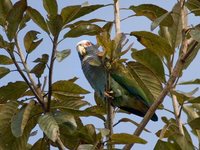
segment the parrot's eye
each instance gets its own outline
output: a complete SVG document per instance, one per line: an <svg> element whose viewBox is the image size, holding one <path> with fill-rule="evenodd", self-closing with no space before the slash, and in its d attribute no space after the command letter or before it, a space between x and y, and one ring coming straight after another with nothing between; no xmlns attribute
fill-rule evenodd
<svg viewBox="0 0 200 150"><path fill-rule="evenodd" d="M86 42L84 45L84 47L88 47L92 45L91 44L90 42Z"/></svg>

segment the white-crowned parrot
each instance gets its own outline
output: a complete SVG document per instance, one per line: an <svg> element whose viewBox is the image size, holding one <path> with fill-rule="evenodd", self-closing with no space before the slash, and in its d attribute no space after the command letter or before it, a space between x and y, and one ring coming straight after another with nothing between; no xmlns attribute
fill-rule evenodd
<svg viewBox="0 0 200 150"><path fill-rule="evenodd" d="M149 100L142 89L135 81L130 78L128 78L126 74L123 74L123 71L115 72L115 71L110 73L111 78L111 82L110 86L112 93L113 94L109 94L108 91L106 93L107 75L106 68L103 62L101 57L99 55L100 52L96 46L89 41L87 40L83 40L78 43L77 44L76 48L78 52L81 62L83 71L85 76L92 87L98 95L102 98L106 96L112 96L112 105L128 112L142 117L145 115L149 108L151 104ZM151 119L151 120L156 121L159 119L155 113Z"/></svg>

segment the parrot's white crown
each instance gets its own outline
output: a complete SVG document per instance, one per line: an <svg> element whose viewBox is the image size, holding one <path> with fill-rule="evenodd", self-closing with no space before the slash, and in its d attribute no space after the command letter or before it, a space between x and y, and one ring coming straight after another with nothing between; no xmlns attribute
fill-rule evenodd
<svg viewBox="0 0 200 150"><path fill-rule="evenodd" d="M77 46L83 44L83 45L88 42L92 43L88 40L82 40L75 45Z"/></svg>

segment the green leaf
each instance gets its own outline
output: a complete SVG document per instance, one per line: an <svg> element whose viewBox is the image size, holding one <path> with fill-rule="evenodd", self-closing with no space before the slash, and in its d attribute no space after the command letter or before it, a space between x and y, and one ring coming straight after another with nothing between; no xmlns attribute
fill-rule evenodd
<svg viewBox="0 0 200 150"><path fill-rule="evenodd" d="M188 9L193 13L194 13L195 16L200 16L200 4L199 0L188 0L185 4Z"/></svg>
<svg viewBox="0 0 200 150"><path fill-rule="evenodd" d="M200 42L200 27L199 26L195 26L197 27L192 28L190 32L189 32L191 37L198 42Z"/></svg>
<svg viewBox="0 0 200 150"><path fill-rule="evenodd" d="M148 142L143 139L137 136L124 133L120 133L118 134L112 134L111 137L111 142L114 144L131 144L136 143L145 144Z"/></svg>
<svg viewBox="0 0 200 150"><path fill-rule="evenodd" d="M12 132L15 137L19 137L23 135L24 130L28 122L30 114L32 110L35 105L35 101L30 101L26 107L24 107L14 116L13 117L11 121L11 128Z"/></svg>
<svg viewBox="0 0 200 150"><path fill-rule="evenodd" d="M191 121L187 123L191 126L191 128L196 130L200 130L200 125L199 127L200 122L200 118L196 118Z"/></svg>
<svg viewBox="0 0 200 150"><path fill-rule="evenodd" d="M0 79L7 75L9 72L10 74L10 69L4 67L0 67Z"/></svg>
<svg viewBox="0 0 200 150"><path fill-rule="evenodd" d="M31 21L30 20L30 18L28 14L27 16L27 12L23 17L19 25L19 30L21 30L25 27L26 27L27 22Z"/></svg>
<svg viewBox="0 0 200 150"><path fill-rule="evenodd" d="M111 33L112 28L113 26L113 22L107 22L102 28L103 30L109 33Z"/></svg>
<svg viewBox="0 0 200 150"><path fill-rule="evenodd" d="M6 19L8 24L7 26L7 30L6 30L8 38L10 41L14 38L18 29L18 27L23 17L24 12L26 9L26 5L27 5L25 1L19 1L15 3L13 7L8 14L7 19Z"/></svg>
<svg viewBox="0 0 200 150"><path fill-rule="evenodd" d="M78 37L84 35L89 35L91 36L99 34L101 32L102 32L101 26L100 28L98 25L92 24L85 24L83 25L77 26L73 28L68 32L64 35L64 38L71 37L71 38Z"/></svg>
<svg viewBox="0 0 200 150"><path fill-rule="evenodd" d="M57 1L55 0L43 0L43 5L49 16L53 17L57 15L58 9Z"/></svg>
<svg viewBox="0 0 200 150"><path fill-rule="evenodd" d="M107 137L105 136L109 135L110 131L109 129L103 128L97 128L97 131L98 129L101 135L101 137Z"/></svg>
<svg viewBox="0 0 200 150"><path fill-rule="evenodd" d="M161 81L163 82L167 81L165 79L165 74L163 65L161 59L154 53L148 49L144 49L144 50L137 51L133 51L132 54L132 58L139 62L140 63L144 65L151 70L154 74L158 76Z"/></svg>
<svg viewBox="0 0 200 150"><path fill-rule="evenodd" d="M57 51L56 54L56 58L58 62L60 62L64 60L64 59L70 55L71 51L70 49L65 49L67 50Z"/></svg>
<svg viewBox="0 0 200 150"><path fill-rule="evenodd" d="M28 32L27 32L24 38L24 44L26 51L28 54L32 52L33 50L37 48L37 46L41 43L43 39L38 40L37 35L40 34L39 32L32 30Z"/></svg>
<svg viewBox="0 0 200 150"><path fill-rule="evenodd" d="M142 4L138 6L130 6L129 9L130 9L136 13L135 16L145 16L151 20L151 21L155 21L158 18L167 13L168 13L168 11L158 6L150 4ZM160 25L165 26L171 26L173 22L173 19L171 15L170 14L166 16L164 20L163 18L160 22Z"/></svg>
<svg viewBox="0 0 200 150"><path fill-rule="evenodd" d="M36 62L47 64L49 57L49 55L47 54L42 54L42 58L38 58L32 62L38 63Z"/></svg>
<svg viewBox="0 0 200 150"><path fill-rule="evenodd" d="M49 34L48 28L46 23L42 15L35 9L31 7L27 7L27 10L26 8L27 13L34 22L41 28L46 32Z"/></svg>
<svg viewBox="0 0 200 150"><path fill-rule="evenodd" d="M43 132L47 135L47 137L53 141L54 142L56 141L59 135L59 127L56 121L52 115L47 113L44 115L39 117L38 123Z"/></svg>
<svg viewBox="0 0 200 150"><path fill-rule="evenodd" d="M200 79L196 79L194 80L181 82L180 81L179 85L183 85L196 84L200 84Z"/></svg>
<svg viewBox="0 0 200 150"><path fill-rule="evenodd" d="M81 144L79 145L77 150L91 150L95 147L91 144Z"/></svg>
<svg viewBox="0 0 200 150"><path fill-rule="evenodd" d="M168 28L169 33L170 35L171 41L170 43L173 49L174 49L179 46L182 40L182 34L183 26L185 27L187 26L187 14L185 17L185 21L184 19L185 24L183 25L182 25L181 17L180 13L181 15L181 11L180 4L178 3L173 7L172 12L173 12L172 15L174 22L172 26ZM186 15L187 13L186 8L184 6L185 12Z"/></svg>
<svg viewBox="0 0 200 150"><path fill-rule="evenodd" d="M136 62L128 62L127 66L130 72L133 77L141 87L144 91L150 101L149 103L153 103L158 97L160 94L162 90L162 85L159 79L147 68L141 64Z"/></svg>
<svg viewBox="0 0 200 150"><path fill-rule="evenodd" d="M59 34L62 29L63 25L63 21L61 15L56 15L55 17L51 18L47 21L47 26L48 24L49 29L53 36L55 36L59 35Z"/></svg>
<svg viewBox="0 0 200 150"><path fill-rule="evenodd" d="M87 125L82 127L79 132L79 136L81 137L84 142L94 144L96 142L97 136L94 125L92 124L87 124Z"/></svg>
<svg viewBox="0 0 200 150"><path fill-rule="evenodd" d="M200 96L199 96L197 97L196 97L187 101L190 103L200 103Z"/></svg>
<svg viewBox="0 0 200 150"><path fill-rule="evenodd" d="M23 95L28 88L28 87L27 83L26 83L22 81L17 81L13 83L11 82L6 85L7 86L2 86L0 89L0 101L13 100L15 100L23 96Z"/></svg>
<svg viewBox="0 0 200 150"><path fill-rule="evenodd" d="M160 140L158 140L154 148L154 150L176 150L174 149L178 150L182 150L180 148L176 146L177 145L169 142L167 142Z"/></svg>
<svg viewBox="0 0 200 150"><path fill-rule="evenodd" d="M81 17L94 11L98 9L107 6L105 5L95 5L87 6L76 5L72 6L68 6L62 9L61 13L62 19L63 17L64 24L66 24L76 19Z"/></svg>
<svg viewBox="0 0 200 150"><path fill-rule="evenodd" d="M34 73L37 78L40 78L42 74L43 74L46 67L46 64L43 63L39 63L31 69L30 73Z"/></svg>
<svg viewBox="0 0 200 150"><path fill-rule="evenodd" d="M74 28L74 27L86 24L89 24L97 22L107 22L105 20L94 18L96 19L85 20L81 20L71 24L66 25L65 28L69 27L70 28Z"/></svg>
<svg viewBox="0 0 200 150"><path fill-rule="evenodd" d="M153 21L151 25L151 31L152 31L161 24L164 19L166 19L166 17L169 17L167 16L172 14L169 12L168 12L162 15L158 18ZM170 25L171 26L173 23L170 24Z"/></svg>
<svg viewBox="0 0 200 150"><path fill-rule="evenodd" d="M130 35L133 36L137 37L137 39L140 43L153 52L159 56L168 56L174 53L173 52L173 51L171 47L165 39L157 35L150 32L144 31L138 31L134 32L131 32Z"/></svg>
<svg viewBox="0 0 200 150"><path fill-rule="evenodd" d="M9 57L8 57L4 55L0 55L0 64L3 65L8 65L13 64L12 58L11 60Z"/></svg>
<svg viewBox="0 0 200 150"><path fill-rule="evenodd" d="M43 138L41 138L32 146L31 150L45 150L49 148L47 141Z"/></svg>
<svg viewBox="0 0 200 150"><path fill-rule="evenodd" d="M4 26L6 22L6 18L9 12L12 8L12 2L9 0L0 0L0 25Z"/></svg>
<svg viewBox="0 0 200 150"><path fill-rule="evenodd" d="M64 92L74 94L86 94L90 93L86 90L82 88L78 85L73 82L64 80L59 80L61 81L58 81L52 84L52 89L55 93L56 91L59 92Z"/></svg>

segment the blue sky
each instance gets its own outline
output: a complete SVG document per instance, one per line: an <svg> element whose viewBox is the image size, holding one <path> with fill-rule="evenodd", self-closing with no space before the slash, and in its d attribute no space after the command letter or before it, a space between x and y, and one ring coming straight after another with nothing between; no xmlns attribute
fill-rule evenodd
<svg viewBox="0 0 200 150"><path fill-rule="evenodd" d="M56 62L54 72L53 81L61 80L65 80L71 78L75 76L79 78L77 83L91 92L92 94L87 95L85 99L90 103L94 104L93 97L93 90L88 83L83 74L81 68L80 62L75 47L77 42L84 39L88 39L94 43L96 43L95 37L86 36L82 36L78 38L70 38L66 39L58 46L58 50L71 49L71 55L61 63ZM169 118L173 116L165 111L157 111L159 118L159 122L154 122L150 121L147 126L147 129L151 131L152 133L143 132L141 136L149 142L144 145L135 144L134 150L147 149L153 149L158 138L153 134L163 127L163 124L160 118L161 116L165 116ZM52 50L52 45L47 35L38 27L33 23L29 21L28 25L19 35L20 42L22 43L25 33L30 30L36 30L42 33L39 37L44 38L43 42L38 48L32 55L29 59L32 61L37 57L41 56L44 53L48 53ZM121 31L127 33L133 31L138 31L143 30L150 31L150 27L151 23L147 18L143 17L134 17L121 22ZM125 0L121 0L120 5L121 8L127 8L131 5L138 5L144 3L149 3L159 5L159 6L168 10L171 10L176 1L174 0ZM108 20L113 20L113 10L112 6L109 6L98 10L86 16L81 18L81 20L85 20L94 18L98 18ZM192 63L191 67L184 71L184 76L179 80L184 81L194 79L200 77L200 69L196 69L199 65L200 56L198 55L194 62ZM135 129L135 126L129 123L121 123L113 129L115 133L125 132L129 133L133 133ZM59 5L59 9L60 9L66 6L73 5L81 4L85 2L84 0L75 0L71 1L65 0L57 0ZM21 77L15 73L11 73L0 81L0 84L3 85L10 81L22 80ZM46 13L42 5L42 1L28 0L29 5L39 10L45 17ZM86 124L93 123L98 128L103 128L103 122L99 120L92 117L88 118L83 118L83 120ZM114 122L116 122L121 118L125 117L133 119L139 123L141 120L141 118L134 115L117 114ZM114 2L111 0L87 0L91 4L108 4ZM199 18L194 18L194 15L189 15L189 25L197 25ZM134 43L133 47L138 49L142 49L142 46L132 37L128 37L130 41ZM121 10L121 19L133 14L133 12L128 10ZM171 106L171 99L166 98L164 104L168 108L172 109ZM190 91L195 87L191 86L186 87L177 87L184 91ZM31 138L30 142L33 144L40 135L40 131L36 137ZM183 115L183 122L187 121L185 115ZM197 141L193 136L195 144L197 145ZM1 49L0 54L4 53ZM66 33L67 29L61 36ZM131 58L127 54L126 57ZM33 64L29 67L32 68ZM2 31L0 28L0 34ZM199 95L199 91L197 94Z"/></svg>

